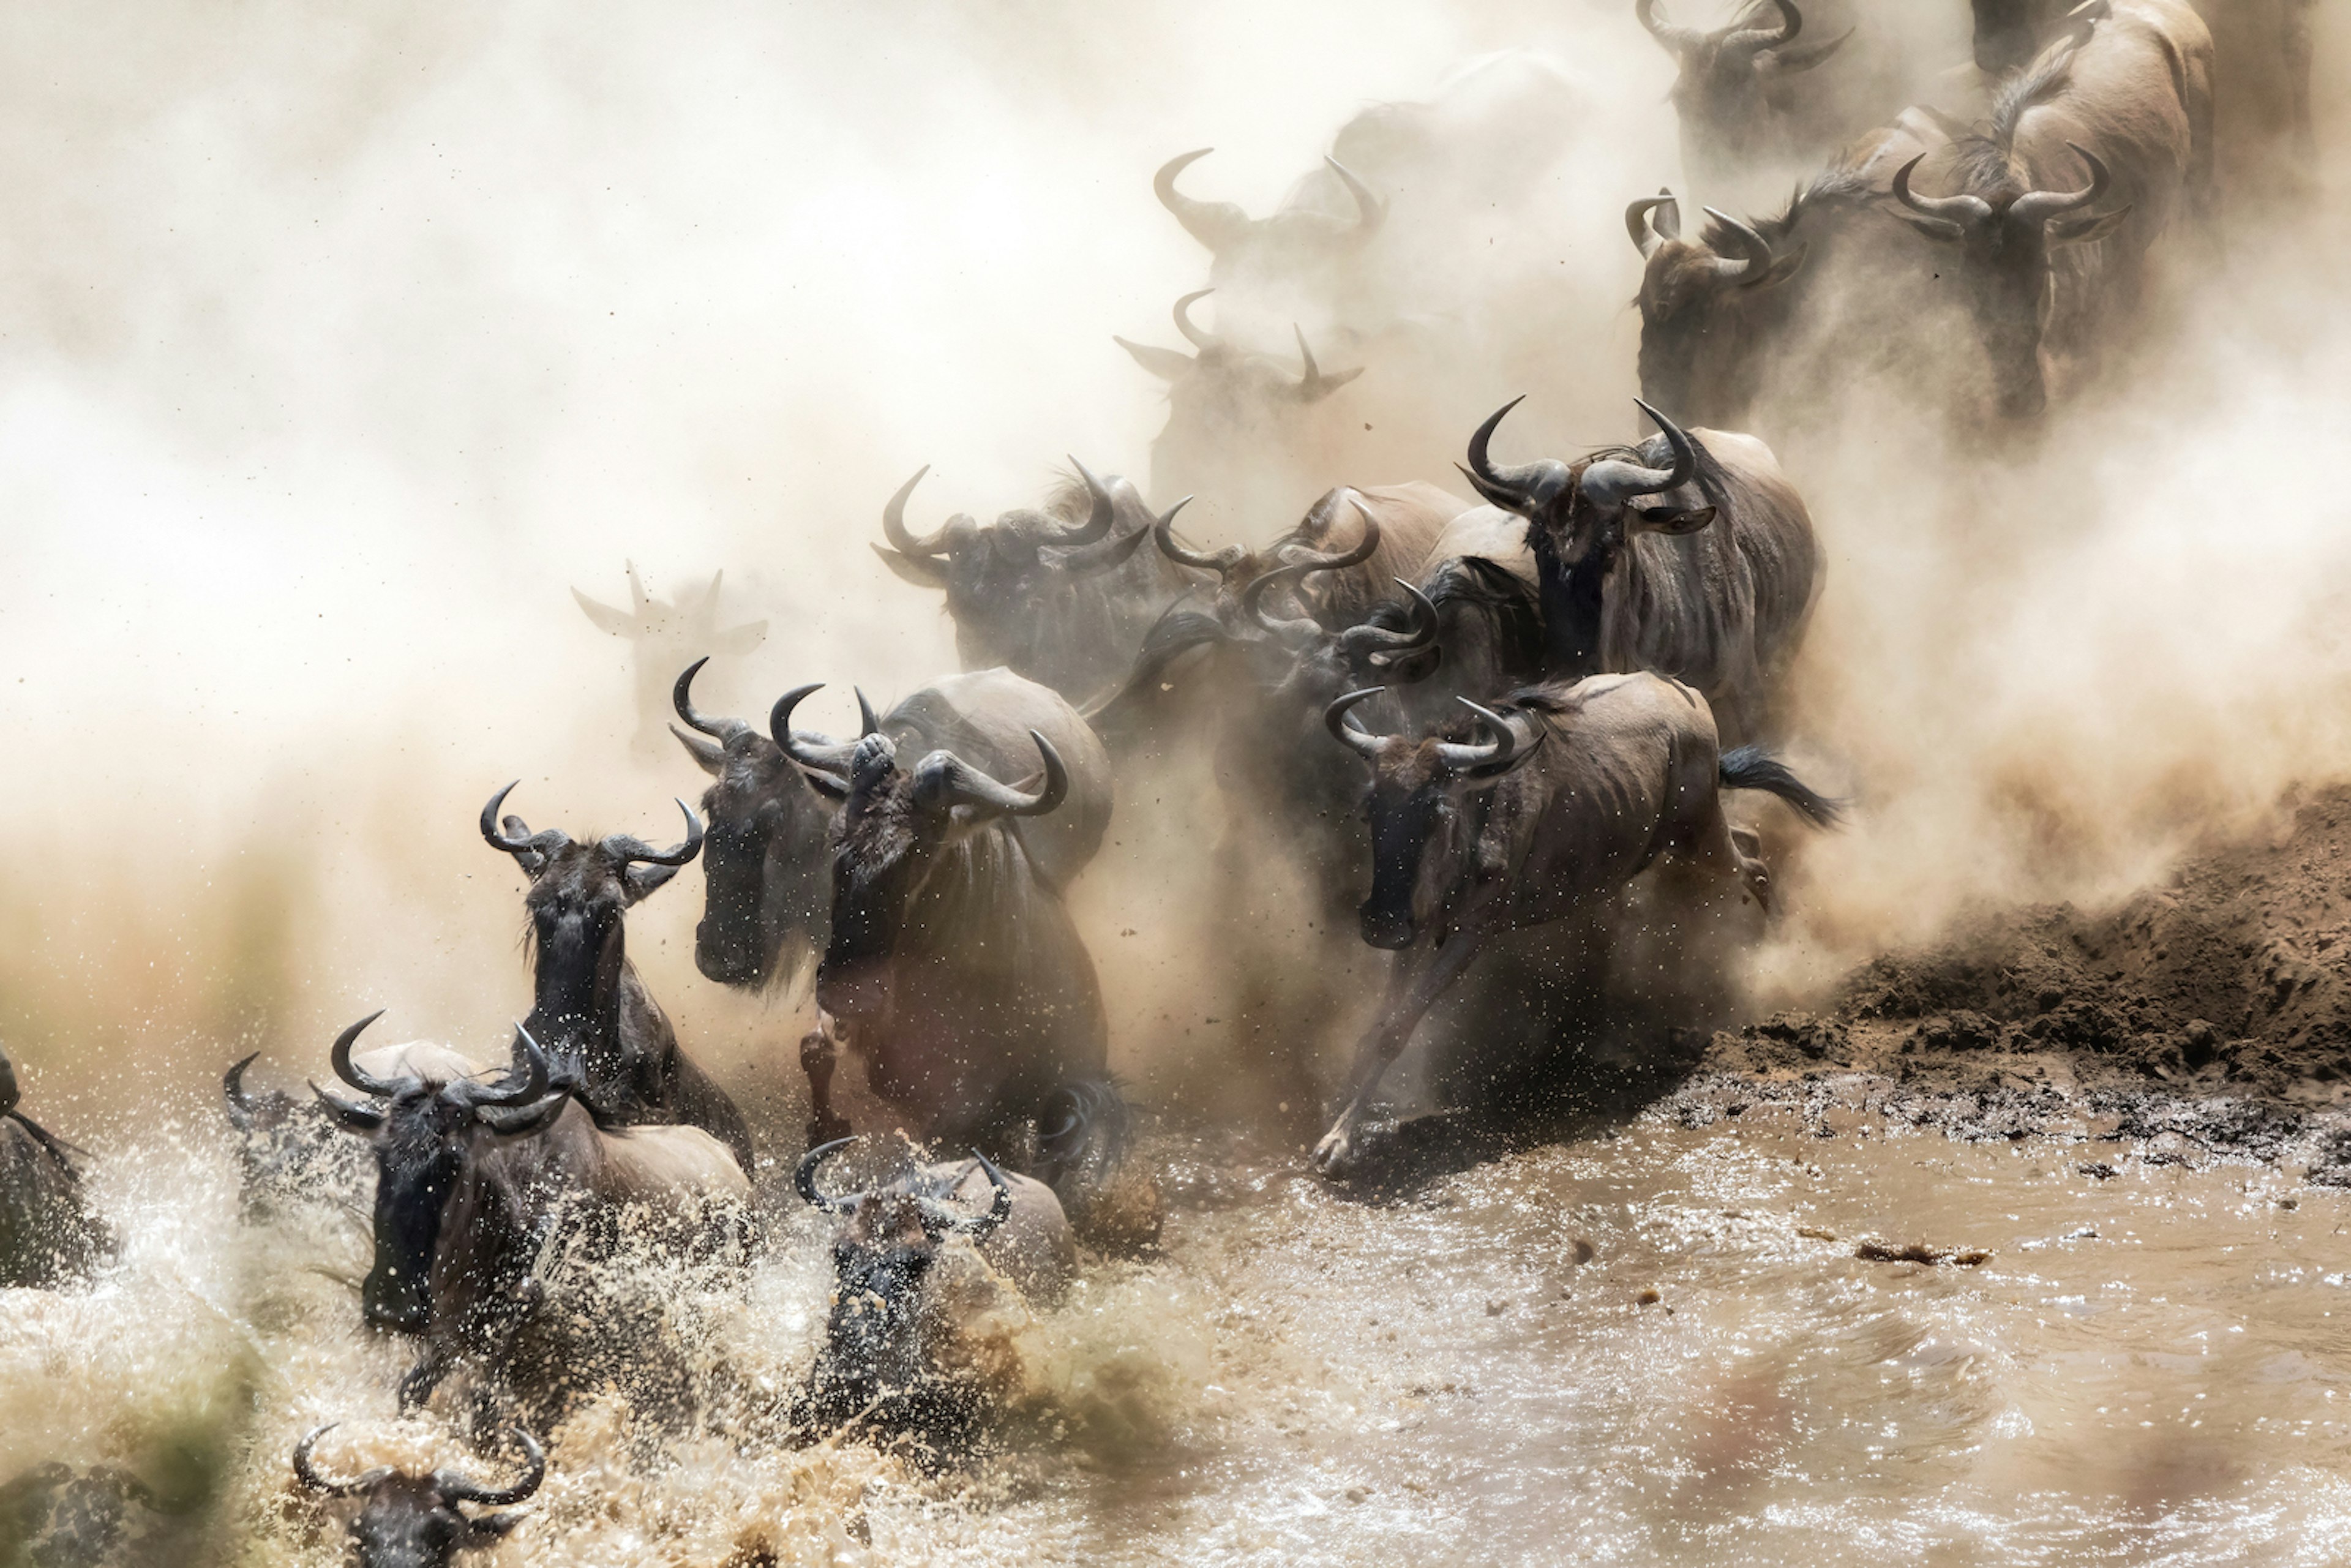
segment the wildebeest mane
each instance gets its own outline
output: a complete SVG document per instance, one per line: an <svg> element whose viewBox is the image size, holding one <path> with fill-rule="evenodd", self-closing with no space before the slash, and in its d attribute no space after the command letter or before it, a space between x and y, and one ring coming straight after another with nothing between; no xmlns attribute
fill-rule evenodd
<svg viewBox="0 0 2351 1568"><path fill-rule="evenodd" d="M1475 556L1456 558L1443 563L1421 589L1442 618L1452 606L1466 606L1479 610L1495 637L1495 653L1505 668L1532 668L1541 662L1543 626L1539 591L1497 560ZM1369 619L1375 624L1400 631L1409 626L1412 619L1404 605L1392 599L1376 607Z"/></svg>
<svg viewBox="0 0 2351 1568"><path fill-rule="evenodd" d="M1951 141L1952 172L1958 188L1989 199L2022 193L2023 187L2013 168L2013 141L2024 112L2067 86L2076 46L2070 38L2043 52L2033 62L2004 79L1996 92L1988 121Z"/></svg>

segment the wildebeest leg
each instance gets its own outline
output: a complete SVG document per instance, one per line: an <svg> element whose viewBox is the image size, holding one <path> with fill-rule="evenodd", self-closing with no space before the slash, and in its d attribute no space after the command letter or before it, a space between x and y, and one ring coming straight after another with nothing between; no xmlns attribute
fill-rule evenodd
<svg viewBox="0 0 2351 1568"><path fill-rule="evenodd" d="M820 1024L802 1037L799 1049L801 1064L809 1082L811 1112L807 1132L807 1145L811 1147L851 1135L850 1124L834 1111L830 1090L837 1062L837 1047L830 1032Z"/></svg>
<svg viewBox="0 0 2351 1568"><path fill-rule="evenodd" d="M1312 1164L1319 1174L1336 1178L1351 1173L1356 1155L1354 1142L1372 1094L1389 1065L1406 1045L1423 1017L1481 948L1488 934L1482 924L1456 925L1438 944L1414 947L1399 956L1376 1019L1360 1042L1345 1091L1345 1104L1336 1122L1313 1150Z"/></svg>
<svg viewBox="0 0 2351 1568"><path fill-rule="evenodd" d="M1721 797L1718 792L1689 841L1677 852L1676 860L1710 881L1728 882L1735 877L1768 915L1771 906L1771 882L1769 869L1761 857L1761 840L1751 830L1732 829L1724 811Z"/></svg>
<svg viewBox="0 0 2351 1568"><path fill-rule="evenodd" d="M449 1370L449 1360L436 1348L428 1347L400 1382L398 1388L398 1409L402 1416L409 1415L423 1407Z"/></svg>

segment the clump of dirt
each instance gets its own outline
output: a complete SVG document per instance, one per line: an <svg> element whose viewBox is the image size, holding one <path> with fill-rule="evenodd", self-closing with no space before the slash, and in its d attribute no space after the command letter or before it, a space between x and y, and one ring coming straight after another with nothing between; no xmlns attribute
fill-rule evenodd
<svg viewBox="0 0 2351 1568"><path fill-rule="evenodd" d="M2335 1107L2351 1108L2351 990L2342 968L2351 946L2351 784L2313 792L2289 808L2277 832L2218 847L2185 861L2166 882L2101 911L2058 904L1983 915L1933 949L1884 955L1849 976L1820 1013L1785 1013L1714 1036L1698 1073L1677 1096L1685 1118L1737 1113L1745 1101L1806 1102L1816 1117L1828 1099L1971 1136L2022 1137L2071 1123L2091 1136L2153 1139L2274 1159L2291 1144L2310 1162L2312 1181L2351 1186L2351 1127Z"/></svg>

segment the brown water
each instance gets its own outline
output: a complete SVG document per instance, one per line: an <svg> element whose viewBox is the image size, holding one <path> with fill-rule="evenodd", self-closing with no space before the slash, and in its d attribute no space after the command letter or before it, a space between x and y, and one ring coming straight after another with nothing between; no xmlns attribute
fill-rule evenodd
<svg viewBox="0 0 2351 1568"><path fill-rule="evenodd" d="M1860 1123L1824 1139L1763 1112L1694 1131L1652 1117L1609 1137L1511 1156L1385 1206L1342 1198L1281 1164L1170 1136L1157 1141L1173 1208L1161 1256L1092 1268L1066 1308L996 1325L1016 1404L1003 1453L940 1473L857 1445L795 1451L774 1441L774 1406L808 1364L828 1285L820 1235L799 1214L747 1281L705 1276L651 1281L710 1387L727 1385L724 1434L663 1428L609 1396L551 1433L551 1476L514 1539L480 1561L514 1563L2336 1563L2351 1513L2351 1397L2336 1307L2351 1310L2346 1198L2251 1164L2153 1164L2111 1145L2060 1141L1975 1146ZM0 1474L50 1458L152 1467L169 1441L224 1456L223 1505L209 1525L221 1561L296 1564L340 1561L341 1525L292 1489L286 1455L308 1427L342 1420L321 1454L334 1468L457 1461L494 1473L444 1420L392 1418L404 1348L363 1334L348 1277L364 1266L364 1224L346 1216L241 1227L229 1162L202 1130L110 1168L99 1192L129 1230L125 1262L84 1294L0 1294ZM1864 1239L1990 1252L1980 1266L1863 1261L1853 1254Z"/></svg>

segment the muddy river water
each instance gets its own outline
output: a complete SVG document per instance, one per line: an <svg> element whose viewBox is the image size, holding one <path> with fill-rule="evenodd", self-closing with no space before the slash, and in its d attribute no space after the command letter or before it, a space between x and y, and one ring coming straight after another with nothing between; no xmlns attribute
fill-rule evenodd
<svg viewBox="0 0 2351 1568"><path fill-rule="evenodd" d="M1830 1135L1765 1107L1698 1129L1656 1114L1610 1134L1506 1157L1377 1204L1334 1196L1282 1156L1168 1134L1154 1141L1171 1208L1164 1249L1147 1260L1097 1264L1067 1306L998 1326L996 1372L1016 1404L1001 1452L935 1470L855 1445L799 1449L778 1441L772 1411L810 1358L830 1279L814 1222L794 1215L752 1278L662 1281L662 1317L727 1390L706 1419L662 1427L611 1395L549 1433L550 1479L509 1541L471 1561L499 1563L2329 1563L2351 1555L2351 1200L2277 1169L2065 1139L1971 1145L1857 1119ZM214 1466L216 1507L181 1524L175 1560L322 1565L341 1560L341 1520L292 1488L286 1455L310 1426L340 1420L320 1457L347 1473L377 1461L504 1470L443 1418L396 1420L392 1390L407 1352L361 1333L349 1278L364 1265L364 1222L329 1211L241 1225L228 1157L193 1130L140 1160L115 1160L99 1192L128 1232L124 1261L85 1292L0 1294L0 1475L39 1463ZM1939 1263L1856 1257L1869 1241L1945 1252Z"/></svg>

